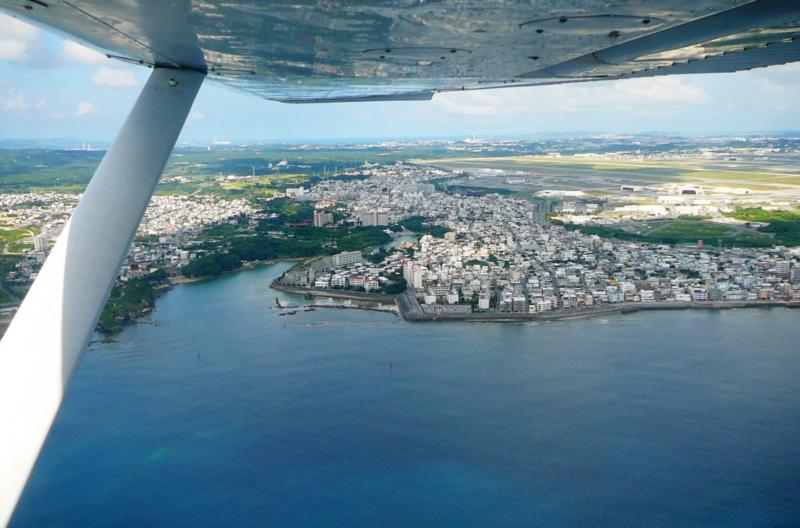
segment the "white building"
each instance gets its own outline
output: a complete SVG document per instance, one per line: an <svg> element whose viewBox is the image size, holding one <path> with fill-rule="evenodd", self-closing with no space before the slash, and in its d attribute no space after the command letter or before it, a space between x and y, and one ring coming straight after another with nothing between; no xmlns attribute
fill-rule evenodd
<svg viewBox="0 0 800 528"><path fill-rule="evenodd" d="M608 299L609 303L620 303L624 301L624 293L620 291L609 291L608 294Z"/></svg>
<svg viewBox="0 0 800 528"><path fill-rule="evenodd" d="M41 234L34 237L34 247L35 251L46 252L48 249L48 240L47 235Z"/></svg>
<svg viewBox="0 0 800 528"><path fill-rule="evenodd" d="M788 275L790 272L790 261L777 261L775 264L775 273L781 275Z"/></svg>
<svg viewBox="0 0 800 528"><path fill-rule="evenodd" d="M641 290L640 293L640 297L642 302L654 302L655 300L655 292L652 290Z"/></svg>
<svg viewBox="0 0 800 528"><path fill-rule="evenodd" d="M334 267L340 267L364 261L362 255L360 251L350 251L348 252L343 252L332 256L332 263Z"/></svg>
<svg viewBox="0 0 800 528"><path fill-rule="evenodd" d="M490 297L485 295L483 295L479 297L478 304L478 309L483 310L488 310L490 307Z"/></svg>
<svg viewBox="0 0 800 528"><path fill-rule="evenodd" d="M413 274L412 281L412 286L416 289L422 289L424 277L425 273L423 269L415 269Z"/></svg>
<svg viewBox="0 0 800 528"><path fill-rule="evenodd" d="M413 261L407 260L403 266L403 278L408 282L412 282L413 278L414 266Z"/></svg>
<svg viewBox="0 0 800 528"><path fill-rule="evenodd" d="M370 211L362 212L359 217L362 226L388 226L389 222L388 211L384 210L372 210Z"/></svg>
<svg viewBox="0 0 800 528"><path fill-rule="evenodd" d="M296 198L304 196L307 190L303 187L299 187L297 188L287 188L285 192L286 192L286 196L290 198Z"/></svg>
<svg viewBox="0 0 800 528"><path fill-rule="evenodd" d="M693 301L708 301L708 291L703 288L693 288L691 293L691 297Z"/></svg>

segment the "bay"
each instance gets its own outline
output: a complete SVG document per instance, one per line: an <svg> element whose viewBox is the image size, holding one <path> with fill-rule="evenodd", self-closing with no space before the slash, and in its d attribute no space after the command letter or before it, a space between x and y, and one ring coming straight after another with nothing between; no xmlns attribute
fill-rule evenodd
<svg viewBox="0 0 800 528"><path fill-rule="evenodd" d="M790 526L800 520L800 312L786 309L656 312L584 320L518 324L408 323L394 315L367 311L319 309L280 317L274 298L293 305L307 301L268 289L269 281L289 265L278 264L201 283L179 286L158 300L158 309L140 324L127 328L112 344L94 344L87 351L12 522L12 526L268 526L272 527L431 526L696 526Z"/></svg>

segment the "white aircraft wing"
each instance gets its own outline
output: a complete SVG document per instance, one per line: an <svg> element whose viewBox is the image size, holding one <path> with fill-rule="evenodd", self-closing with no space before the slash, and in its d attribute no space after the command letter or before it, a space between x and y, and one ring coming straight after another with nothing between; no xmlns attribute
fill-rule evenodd
<svg viewBox="0 0 800 528"><path fill-rule="evenodd" d="M0 6L14 15L57 30L121 60L152 66L160 65L205 71L212 79L273 100L297 103L430 98L435 92L684 73L729 72L800 60L800 3L796 0L663 0L659 1L553 0L466 0L460 1L378 0L345 1L165 0L0 0Z"/></svg>

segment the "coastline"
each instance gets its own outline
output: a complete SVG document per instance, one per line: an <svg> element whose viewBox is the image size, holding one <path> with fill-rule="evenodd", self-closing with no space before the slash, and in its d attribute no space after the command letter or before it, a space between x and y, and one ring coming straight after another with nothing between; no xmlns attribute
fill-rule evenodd
<svg viewBox="0 0 800 528"><path fill-rule="evenodd" d="M301 262L307 260L307 258L301 258L287 258L260 260L244 262L241 266L232 270L223 272L218 275L213 276L191 277L186 277L180 274L168 277L168 281L171 285L188 284L213 280L220 277L246 271L252 270L264 265L270 265L282 262Z"/></svg>
<svg viewBox="0 0 800 528"><path fill-rule="evenodd" d="M539 313L505 313L489 312L467 313L424 313L416 299L409 291L395 295L376 294L343 290L334 290L296 287L284 285L274 281L268 285L274 290L311 297L342 299L380 305L395 304L397 311L381 309L376 311L399 314L406 322L454 322L458 321L480 323L514 323L544 321L575 320L593 317L622 315L645 311L668 310L710 310L768 308L782 307L792 309L800 308L800 301L771 300L767 301L721 301L687 302L632 303L607 304L571 310L555 310ZM156 298L153 304L131 318L121 322L121 327L104 335L111 337L120 332L128 325L137 324L139 319L155 310L158 298L176 286L214 280L221 276L252 270L264 265L270 265L282 262L293 262L305 260L291 258L249 262L239 268L211 277L189 278L178 276L169 277L168 282L155 287ZM13 318L0 319L0 337L4 332Z"/></svg>
<svg viewBox="0 0 800 528"><path fill-rule="evenodd" d="M126 327L130 325L139 323L139 319L153 312L157 308L156 303L159 297L179 285L211 281L220 277L254 269L263 265L269 265L284 261L300 261L305 259L286 258L288 259L275 259L259 261L251 261L243 263L243 265L233 270L227 271L216 276L194 277L185 277L179 274L168 276L165 282L153 286L154 298L153 303L140 309L129 317L118 321L118 325L110 328L105 328L98 323L97 331L103 335L106 340L121 332ZM1 323L0 325L0 331L5 331Z"/></svg>
<svg viewBox="0 0 800 528"><path fill-rule="evenodd" d="M602 316L631 314L642 311L685 310L711 310L782 307L795 309L800 307L800 301L724 301L690 302L632 303L607 304L586 308L570 310L556 310L538 313L434 313L423 313L416 300L407 292L397 297L397 304L404 319L408 321L432 322L439 321L497 322L551 321L581 319Z"/></svg>
<svg viewBox="0 0 800 528"><path fill-rule="evenodd" d="M404 320L412 322L432 322L457 321L495 323L506 323L540 321L574 320L594 317L635 313L641 311L670 310L713 310L780 307L793 309L800 308L800 301L784 301L780 300L760 301L722 301L688 302L632 303L607 304L572 310L556 310L538 313L499 313L495 312L473 313L424 313L415 297L409 291L396 295L386 295L347 291L292 287L273 282L269 287L279 291L315 297L324 297L368 301L379 303L394 302Z"/></svg>

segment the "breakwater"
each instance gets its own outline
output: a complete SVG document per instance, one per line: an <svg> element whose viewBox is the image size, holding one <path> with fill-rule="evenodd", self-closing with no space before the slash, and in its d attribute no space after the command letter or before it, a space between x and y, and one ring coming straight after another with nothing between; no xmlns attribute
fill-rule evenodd
<svg viewBox="0 0 800 528"><path fill-rule="evenodd" d="M365 301L381 303L395 303L395 295L371 294L371 293L342 290L304 288L289 286L273 281L270 285L271 288L280 291L313 297L324 297Z"/></svg>

